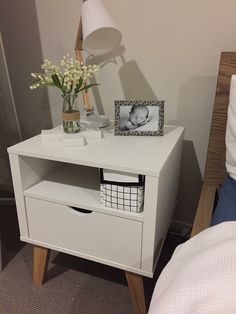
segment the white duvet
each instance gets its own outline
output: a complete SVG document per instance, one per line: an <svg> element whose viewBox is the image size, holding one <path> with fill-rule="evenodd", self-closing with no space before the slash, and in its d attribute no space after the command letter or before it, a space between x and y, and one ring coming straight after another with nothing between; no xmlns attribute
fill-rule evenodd
<svg viewBox="0 0 236 314"><path fill-rule="evenodd" d="M225 222L207 229L203 231L183 244L177 247L171 259L161 274L157 282L150 305L149 314L187 314L203 313L226 314L236 314L236 222Z"/></svg>

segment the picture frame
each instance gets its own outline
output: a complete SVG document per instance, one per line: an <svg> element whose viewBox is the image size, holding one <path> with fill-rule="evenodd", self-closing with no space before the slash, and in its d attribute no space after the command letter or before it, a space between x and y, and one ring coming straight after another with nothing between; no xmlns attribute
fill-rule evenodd
<svg viewBox="0 0 236 314"><path fill-rule="evenodd" d="M157 100L144 101L142 100L115 100L115 122L114 120L115 127L115 135L132 136L163 136L164 118L164 100L159 101Z"/></svg>

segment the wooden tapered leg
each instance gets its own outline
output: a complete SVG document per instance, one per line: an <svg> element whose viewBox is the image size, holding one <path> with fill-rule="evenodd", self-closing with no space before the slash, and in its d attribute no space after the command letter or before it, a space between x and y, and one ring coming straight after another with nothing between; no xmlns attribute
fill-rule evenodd
<svg viewBox="0 0 236 314"><path fill-rule="evenodd" d="M42 285L43 284L45 280L48 263L50 254L50 250L49 249L37 246L34 246L34 256L33 275L33 282L37 284Z"/></svg>
<svg viewBox="0 0 236 314"><path fill-rule="evenodd" d="M133 273L125 271L126 276L128 284L130 294L134 308L134 313L137 314L146 314L147 312L145 301L144 287L143 282L143 277L140 275Z"/></svg>

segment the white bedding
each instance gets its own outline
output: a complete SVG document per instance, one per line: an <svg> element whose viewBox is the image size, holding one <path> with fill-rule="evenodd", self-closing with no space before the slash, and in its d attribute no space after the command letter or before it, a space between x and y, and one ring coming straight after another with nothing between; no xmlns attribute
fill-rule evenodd
<svg viewBox="0 0 236 314"><path fill-rule="evenodd" d="M236 222L223 222L223 223L207 229L200 233L183 244L177 247L171 259L161 274L157 282L150 305L149 314L193 314L197 313L232 314L236 314Z"/></svg>
<svg viewBox="0 0 236 314"><path fill-rule="evenodd" d="M232 75L230 87L229 102L227 119L226 134L226 168L229 175L235 180L236 180L236 75Z"/></svg>

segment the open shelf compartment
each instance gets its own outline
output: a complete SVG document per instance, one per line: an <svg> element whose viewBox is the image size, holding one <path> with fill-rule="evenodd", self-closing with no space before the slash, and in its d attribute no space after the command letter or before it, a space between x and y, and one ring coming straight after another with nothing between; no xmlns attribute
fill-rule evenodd
<svg viewBox="0 0 236 314"><path fill-rule="evenodd" d="M135 213L106 207L101 204L100 197L100 177L98 168L78 165L60 162L56 162L56 167L54 164L50 172L35 184L28 188L24 192L24 196L34 198L65 205L86 209L111 215L139 221L143 221L143 213Z"/></svg>

